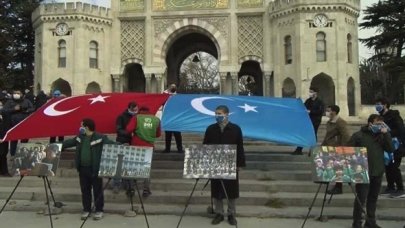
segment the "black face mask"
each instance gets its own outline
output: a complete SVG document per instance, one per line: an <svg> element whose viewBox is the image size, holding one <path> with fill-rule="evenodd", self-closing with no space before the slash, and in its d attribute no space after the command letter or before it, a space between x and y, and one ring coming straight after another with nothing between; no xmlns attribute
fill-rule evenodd
<svg viewBox="0 0 405 228"><path fill-rule="evenodd" d="M176 90L177 89L173 88L170 90L172 93L176 92Z"/></svg>

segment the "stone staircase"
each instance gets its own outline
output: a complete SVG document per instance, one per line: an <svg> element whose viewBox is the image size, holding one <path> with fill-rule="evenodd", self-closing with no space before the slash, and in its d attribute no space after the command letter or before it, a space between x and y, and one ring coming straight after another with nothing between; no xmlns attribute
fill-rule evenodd
<svg viewBox="0 0 405 228"><path fill-rule="evenodd" d="M240 216L271 217L304 217L319 185L312 183L310 168L311 164L307 155L299 156L289 155L296 147L276 145L268 142L245 140L245 146L247 165L240 173L240 186L241 196L237 202L238 207L237 211ZM176 153L165 154L159 153L164 147L164 141L162 137L156 144L156 152L153 156L151 178L152 182L151 188L153 194L144 200L146 211L150 214L180 214L195 182L196 181L182 178L182 172L184 155ZM64 151L58 172L55 177L50 178L53 192L57 201L61 201L66 204L65 211L70 212L79 212L81 208L81 199L78 174L73 167L73 150ZM45 194L42 180L37 177L25 177L18 188L6 210L37 210L44 208ZM335 196L324 212L332 217L350 217L354 198L351 188L345 186L343 195ZM405 212L405 200L392 199L385 197L380 197L378 204L379 215L384 218L405 219L405 213L395 213L395 211ZM198 184L187 213L192 214L206 215L206 209L210 202L209 186L203 190L206 180L201 180ZM106 212L122 213L129 208L129 201L123 190L117 195L107 189L105 193L105 208ZM1 177L0 183L0 203L4 203L4 199L8 197L19 178L9 178ZM202 143L202 135L183 134L184 144ZM319 194L312 214L319 213L319 207L322 202L323 194ZM324 125L319 132L319 138L322 139L325 133ZM351 125L352 132L360 127L356 124ZM139 200L135 196L135 203L139 204ZM322 186L321 193L325 191ZM175 146L173 141L173 150Z"/></svg>

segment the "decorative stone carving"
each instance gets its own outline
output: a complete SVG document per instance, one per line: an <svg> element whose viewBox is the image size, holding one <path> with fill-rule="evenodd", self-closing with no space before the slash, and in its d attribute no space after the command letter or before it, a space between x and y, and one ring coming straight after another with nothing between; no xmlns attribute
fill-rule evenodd
<svg viewBox="0 0 405 228"><path fill-rule="evenodd" d="M230 26L230 22L228 17L217 17L213 16L215 17L199 17L198 19L202 21L206 21L209 24L214 26L217 30L221 32L221 37L222 35L226 41L228 38L229 30ZM177 18L173 19L156 19L153 21L154 27L154 31L155 37L159 37L160 34L167 31L166 30L167 28L177 22L184 20L184 18Z"/></svg>
<svg viewBox="0 0 405 228"><path fill-rule="evenodd" d="M152 5L152 10L155 11L166 11L187 10L191 10L212 9L224 9L228 8L229 2L229 0L175 0L153 0Z"/></svg>
<svg viewBox="0 0 405 228"><path fill-rule="evenodd" d="M238 19L238 42L239 50L238 54L239 58L250 55L255 56L262 58L263 56L263 20L262 16L239 16Z"/></svg>
<svg viewBox="0 0 405 228"><path fill-rule="evenodd" d="M238 0L237 4L238 6L238 8L258 8L263 7L263 0Z"/></svg>
<svg viewBox="0 0 405 228"><path fill-rule="evenodd" d="M144 4L144 0L120 0L120 11L141 11L143 12L145 7Z"/></svg>
<svg viewBox="0 0 405 228"><path fill-rule="evenodd" d="M133 58L139 59L143 61L145 53L145 21L130 20L132 21L121 21L121 59L122 61Z"/></svg>

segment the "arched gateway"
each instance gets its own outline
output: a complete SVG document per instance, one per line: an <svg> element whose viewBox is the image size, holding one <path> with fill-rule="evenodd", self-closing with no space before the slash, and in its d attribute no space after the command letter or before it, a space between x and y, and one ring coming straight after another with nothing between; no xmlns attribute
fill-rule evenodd
<svg viewBox="0 0 405 228"><path fill-rule="evenodd" d="M335 46L346 46L348 33L351 39L352 50L358 50L357 20L360 8L360 0L347 1L335 0L310 0L306 1L228 0L201 1L181 0L113 0L110 9L78 2L43 4L32 15L35 32L35 85L44 90L50 90L54 82L59 78L54 75L64 75L63 80L71 86L73 95L97 90L89 89L87 85L97 84L105 92L120 92L131 91L151 93L160 93L170 83L180 84L189 82L182 81L180 74L180 66L186 58L196 52L205 52L215 58L219 75L220 93L224 94L287 97L292 96L306 98L311 82L318 85L329 103L336 103L341 107L343 115L353 115L360 105L359 90L347 90L348 82L351 88L359 88L358 53L346 53ZM327 75L327 85L323 83L319 75ZM325 19L325 23L318 23L319 16Z"/></svg>

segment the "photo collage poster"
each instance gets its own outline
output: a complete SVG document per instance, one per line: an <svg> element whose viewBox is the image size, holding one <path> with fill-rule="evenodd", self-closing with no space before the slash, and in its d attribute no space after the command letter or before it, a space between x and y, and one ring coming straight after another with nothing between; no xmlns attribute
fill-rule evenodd
<svg viewBox="0 0 405 228"><path fill-rule="evenodd" d="M105 144L103 148L100 164L99 175L101 177L107 177L109 178L116 177L120 178L137 179L149 178L151 169L152 155L153 151L153 147L149 147L127 146L123 145Z"/></svg>
<svg viewBox="0 0 405 228"><path fill-rule="evenodd" d="M364 147L339 147L321 146L314 149L311 157L313 162L312 172L313 182L329 182L352 183L369 183L367 149Z"/></svg>
<svg viewBox="0 0 405 228"><path fill-rule="evenodd" d="M60 143L56 143L45 145L38 143L18 143L16 153L12 162L11 174L14 176L55 176L59 163L62 146Z"/></svg>
<svg viewBox="0 0 405 228"><path fill-rule="evenodd" d="M236 179L236 145L191 145L185 147L185 152L183 178L195 179L199 178L208 179Z"/></svg>

